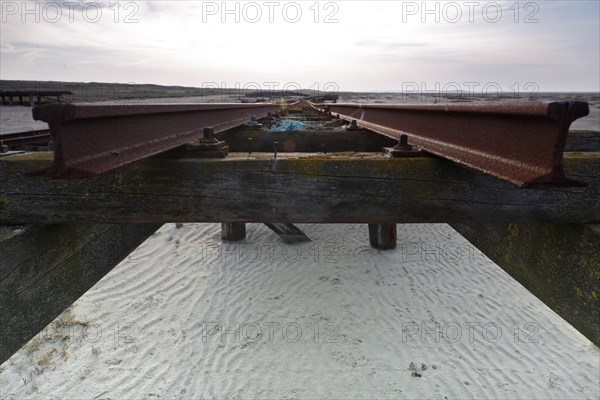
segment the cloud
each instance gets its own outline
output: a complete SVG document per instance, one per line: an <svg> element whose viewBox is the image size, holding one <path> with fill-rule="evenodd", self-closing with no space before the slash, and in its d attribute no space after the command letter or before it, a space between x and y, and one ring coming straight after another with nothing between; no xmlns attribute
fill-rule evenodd
<svg viewBox="0 0 600 400"><path fill-rule="evenodd" d="M417 42L395 41L391 41L380 39L367 39L365 40L361 40L354 43L357 46L362 47L377 48L385 50L394 50L403 48L420 47L428 46L430 44L426 42Z"/></svg>
<svg viewBox="0 0 600 400"><path fill-rule="evenodd" d="M140 80L187 85L200 84L205 81L224 82L229 85L254 81L307 82L308 86L337 79L343 91L364 88L387 90L395 81L440 81L500 79L506 82L537 78L551 89L556 86L598 87L599 51L598 2L538 2L537 24L515 23L511 8L515 1L500 1L505 18L498 23L488 23L480 16L471 24L466 16L458 23L422 23L420 17L403 24L400 12L402 2L339 2L338 24L315 23L309 2L305 4L303 20L297 24L286 23L278 13L276 23L235 23L232 18L223 24L218 14L207 23L202 23L201 4L179 1L122 2L117 24L109 2L100 2L103 8L102 18L93 24L80 17L85 4L80 0L73 23L66 16L57 23L27 21L23 24L18 16L1 25L1 77L15 79L25 78L48 79L127 81ZM123 23L125 3L135 3L137 23Z"/></svg>

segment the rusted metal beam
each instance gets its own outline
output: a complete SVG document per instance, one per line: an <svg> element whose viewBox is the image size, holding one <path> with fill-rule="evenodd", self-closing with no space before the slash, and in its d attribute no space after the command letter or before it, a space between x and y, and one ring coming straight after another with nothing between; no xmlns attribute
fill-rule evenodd
<svg viewBox="0 0 600 400"><path fill-rule="evenodd" d="M4 134L0 135L0 138L2 138L2 140L15 139L26 137L36 136L49 137L50 133L50 129L41 129L39 130L33 130L21 132L17 132Z"/></svg>
<svg viewBox="0 0 600 400"><path fill-rule="evenodd" d="M332 112L347 120L356 120L358 125L397 139L403 134L408 135L409 144L417 146L429 152L524 187L533 187L550 185L565 186L580 186L585 184L566 177L563 171L563 153L570 124L575 120L590 113L587 102L565 101L544 103L481 103L412 105L313 104L315 108Z"/></svg>
<svg viewBox="0 0 600 400"><path fill-rule="evenodd" d="M203 129L209 127L218 132L244 124L253 115L261 117L281 110L281 106L273 103L259 104L173 104L151 105L106 105L58 104L37 106L33 110L34 119L47 122L55 142L54 162L50 168L33 172L57 178L81 178L96 175L143 158L195 141L203 136Z"/></svg>
<svg viewBox="0 0 600 400"><path fill-rule="evenodd" d="M28 131L24 132L12 133L0 135L0 140L7 146L8 150L12 150L21 149L28 145L47 145L51 139L50 129L44 129L42 130Z"/></svg>

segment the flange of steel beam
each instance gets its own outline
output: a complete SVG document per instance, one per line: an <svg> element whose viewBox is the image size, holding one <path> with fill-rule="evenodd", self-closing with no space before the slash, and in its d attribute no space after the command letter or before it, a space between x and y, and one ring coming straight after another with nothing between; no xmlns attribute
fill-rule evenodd
<svg viewBox="0 0 600 400"><path fill-rule="evenodd" d="M185 104L117 105L57 104L33 107L33 119L48 122L54 141L54 162L50 168L31 172L32 175L44 175L57 178L82 178L96 175L144 158L160 153L202 138L204 128L212 128L217 133L246 123L252 114L260 118L268 114L281 111L281 105L270 103L236 104Z"/></svg>
<svg viewBox="0 0 600 400"><path fill-rule="evenodd" d="M9 150L17 148L18 149L22 148L28 145L48 145L51 139L51 135L48 129L43 130L29 131L24 132L12 133L2 135L2 142L7 146Z"/></svg>
<svg viewBox="0 0 600 400"><path fill-rule="evenodd" d="M524 187L565 186L582 186L586 184L566 177L563 171L563 153L570 125L576 119L589 114L588 102L572 101L538 103L481 103L413 105L312 104L315 108L336 113L348 121L356 120L358 125L396 139L406 133L411 144L429 152Z"/></svg>

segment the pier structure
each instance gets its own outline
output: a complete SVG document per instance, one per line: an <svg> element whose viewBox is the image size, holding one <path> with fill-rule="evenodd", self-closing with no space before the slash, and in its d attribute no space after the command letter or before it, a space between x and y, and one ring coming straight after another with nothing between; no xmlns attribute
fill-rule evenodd
<svg viewBox="0 0 600 400"><path fill-rule="evenodd" d="M43 97L52 98L58 103L62 103L63 96L68 95L72 95L73 93L69 91L53 91L31 90L32 91L24 90L20 90L16 91L0 91L1 105L15 105L15 98L19 99L16 104L23 105L28 105L32 107L41 103Z"/></svg>
<svg viewBox="0 0 600 400"><path fill-rule="evenodd" d="M303 101L291 104L259 103L229 104L99 105L56 104L33 107L33 117L49 124L54 151L30 153L0 157L0 220L3 225L0 276L0 301L2 326L0 362L5 360L166 222L221 222L223 241L243 241L252 223L266 223L287 245L310 240L294 223L364 223L366 241L378 251L397 251L396 223L447 223L597 345L600 337L600 132L569 131L572 122L590 111L586 102L437 104L433 105L378 105L314 103ZM310 127L287 132L274 129L282 120L310 123Z"/></svg>

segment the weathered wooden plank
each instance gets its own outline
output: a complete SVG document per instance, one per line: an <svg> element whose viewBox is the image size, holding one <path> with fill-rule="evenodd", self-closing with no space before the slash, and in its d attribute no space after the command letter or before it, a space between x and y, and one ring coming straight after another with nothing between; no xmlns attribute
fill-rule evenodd
<svg viewBox="0 0 600 400"><path fill-rule="evenodd" d="M600 345L600 225L568 224L459 224L451 224L456 230L546 304L597 345Z"/></svg>
<svg viewBox="0 0 600 400"><path fill-rule="evenodd" d="M52 154L40 153L0 158L0 221L7 223L102 222L192 222L373 223L431 222L514 222L587 223L600 221L600 153L565 153L565 169L569 175L589 183L585 188L525 189L435 157L401 158L392 159L371 153L307 154L280 154L275 161L272 154L255 154L235 153L224 159L147 159L99 176L83 180L54 180L42 177L24 177L26 171L49 166Z"/></svg>
<svg viewBox="0 0 600 400"><path fill-rule="evenodd" d="M7 235L5 230L0 240L0 328L0 364L7 359L89 289L147 238L159 228L161 224L57 224L55 225L33 225L25 227L24 232L13 236Z"/></svg>

